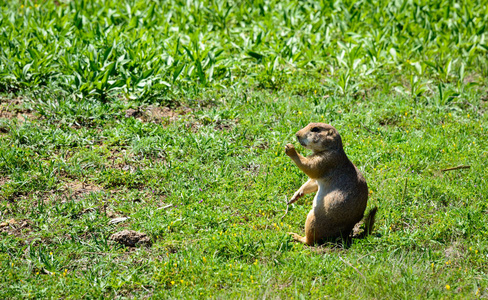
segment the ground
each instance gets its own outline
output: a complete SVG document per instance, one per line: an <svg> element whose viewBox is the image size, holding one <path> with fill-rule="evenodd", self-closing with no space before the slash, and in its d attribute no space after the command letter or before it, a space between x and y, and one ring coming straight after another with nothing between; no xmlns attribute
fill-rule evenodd
<svg viewBox="0 0 488 300"><path fill-rule="evenodd" d="M230 1L155 1L150 7L145 1L57 1L0 3L0 172L0 298L314 298L488 298L488 213L487 154L488 106L486 40L487 5L482 1L459 4L447 1L423 2L323 2L263 1L243 6ZM307 178L284 153L286 143L294 143L300 153L310 154L296 143L294 133L310 122L330 122L341 133L346 153L366 177L370 193L368 208L379 207L372 235L353 239L349 246L339 242L312 247L293 243L288 231L301 233L314 195L307 196L287 208L286 202Z"/></svg>

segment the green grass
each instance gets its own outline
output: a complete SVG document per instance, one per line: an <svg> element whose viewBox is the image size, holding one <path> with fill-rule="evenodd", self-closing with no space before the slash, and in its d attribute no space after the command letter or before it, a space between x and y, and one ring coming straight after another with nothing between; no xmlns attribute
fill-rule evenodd
<svg viewBox="0 0 488 300"><path fill-rule="evenodd" d="M0 298L269 298L273 299L324 298L365 299L488 298L488 185L487 181L488 81L487 39L488 5L486 1L457 2L447 1L222 1L96 1L0 2L0 238ZM341 132L347 154L366 176L370 191L369 207L379 207L373 234L345 248L339 244L309 247L293 243L287 231L302 232L313 195L292 205L284 218L285 202L307 178L284 153L284 144L295 141L294 133L312 120L330 123ZM146 233L152 239L152 246L125 247L110 240L110 235L126 228ZM108 223L116 217L130 217L119 224ZM441 172L457 165L471 168Z"/></svg>

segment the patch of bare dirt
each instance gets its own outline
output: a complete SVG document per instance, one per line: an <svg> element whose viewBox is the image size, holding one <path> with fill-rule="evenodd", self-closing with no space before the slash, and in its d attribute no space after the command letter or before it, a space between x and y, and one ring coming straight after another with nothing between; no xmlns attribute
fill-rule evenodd
<svg viewBox="0 0 488 300"><path fill-rule="evenodd" d="M190 123L185 125L186 129L190 130L192 131L190 132L197 133L200 128L204 125L198 122L192 122L194 123Z"/></svg>
<svg viewBox="0 0 488 300"><path fill-rule="evenodd" d="M3 106L0 106L0 118L8 119L12 119L13 118L13 114L9 111L5 110Z"/></svg>
<svg viewBox="0 0 488 300"><path fill-rule="evenodd" d="M103 189L101 187L94 185L86 184L86 183L75 180L76 181L66 183L66 188L70 191L72 196L78 197L88 193L97 192L101 191Z"/></svg>
<svg viewBox="0 0 488 300"><path fill-rule="evenodd" d="M345 250L346 246L342 240L339 239L335 242L328 242L318 246L312 247L312 245L309 249L314 253L319 254L325 254L335 252L340 252Z"/></svg>
<svg viewBox="0 0 488 300"><path fill-rule="evenodd" d="M399 121L396 117L385 117L381 119L377 122L382 126L394 126L398 125Z"/></svg>
<svg viewBox="0 0 488 300"><path fill-rule="evenodd" d="M233 128L234 127L233 124L227 123L218 123L215 127L214 125L214 129L220 131L227 131Z"/></svg>
<svg viewBox="0 0 488 300"><path fill-rule="evenodd" d="M235 127L236 125L239 121L239 119L232 119L234 120L229 120L205 121L201 122L197 121L186 124L185 127L190 130L194 133L197 133L201 127L211 124L213 125L214 130L219 131L228 131Z"/></svg>
<svg viewBox="0 0 488 300"><path fill-rule="evenodd" d="M0 177L0 186L2 186L8 181L7 177Z"/></svg>
<svg viewBox="0 0 488 300"><path fill-rule="evenodd" d="M112 153L106 159L107 163L104 164L109 168L116 169L129 172L133 172L138 169L142 168L147 167L149 161L142 159L137 159L133 153L129 151L123 150L116 149L109 151ZM164 156L158 157L160 156L152 158L151 162L162 160L164 161Z"/></svg>
<svg viewBox="0 0 488 300"><path fill-rule="evenodd" d="M108 164L105 164L109 167L115 169L120 169L125 171L130 170L130 165L126 163L128 159L132 158L133 155L125 150L121 150L115 149L116 150L111 150L111 155L107 158Z"/></svg>
<svg viewBox="0 0 488 300"><path fill-rule="evenodd" d="M22 104L22 99L20 98L12 98L0 97L0 105L18 105Z"/></svg>
<svg viewBox="0 0 488 300"><path fill-rule="evenodd" d="M283 283L279 283L275 284L275 288L278 288L280 290L290 287L292 285L292 281L290 280L287 281Z"/></svg>
<svg viewBox="0 0 488 300"><path fill-rule="evenodd" d="M134 109L128 109L125 113L126 118L132 117L137 119L143 122L152 122L152 123L168 125L168 124L177 120L182 116L192 112L192 109L186 107L182 107L174 109L168 107L150 106L145 107L141 107Z"/></svg>
<svg viewBox="0 0 488 300"><path fill-rule="evenodd" d="M475 74L468 74L468 75L464 77L463 82L464 84L476 82L479 82L479 76Z"/></svg>
<svg viewBox="0 0 488 300"><path fill-rule="evenodd" d="M57 190L53 191L41 192L35 192L34 195L37 195L38 199L46 204L57 201L66 202L70 198L77 200L84 198L88 194L104 190L101 187L94 185L81 182L76 180L70 182L66 182L62 187ZM26 195L22 197L27 197Z"/></svg>
<svg viewBox="0 0 488 300"><path fill-rule="evenodd" d="M1 233L5 232L9 235L14 235L18 237L28 232L32 231L31 221L27 219L20 220L16 220L12 218L11 218L0 223L0 231Z"/></svg>
<svg viewBox="0 0 488 300"><path fill-rule="evenodd" d="M34 119L35 116L30 109L23 108L23 102L21 98L16 98L12 99L8 98L0 97L0 118L9 119L9 120L16 119L21 122L25 122L27 118L28 119Z"/></svg>
<svg viewBox="0 0 488 300"><path fill-rule="evenodd" d="M259 174L261 167L259 164L256 164L252 162L243 167L244 172L245 171L249 174L253 176L255 176L259 175Z"/></svg>
<svg viewBox="0 0 488 300"><path fill-rule="evenodd" d="M151 245L151 241L150 237L147 236L147 234L131 230L124 230L119 232L115 233L110 236L110 239L126 246L133 247L137 245Z"/></svg>
<svg viewBox="0 0 488 300"><path fill-rule="evenodd" d="M448 259L455 259L459 258L463 256L463 253L466 253L466 249L461 245L457 244L459 243L454 243L444 250L444 254L447 260Z"/></svg>
<svg viewBox="0 0 488 300"><path fill-rule="evenodd" d="M125 118L134 118L139 120L142 122L151 122L157 124L169 125L169 124L194 111L193 109L186 107L180 107L173 109L168 107L150 106L145 107L141 107L133 109L128 109L125 113ZM212 125L216 131L227 131L233 129L240 119L222 120L215 120L205 119L203 120L190 120L192 121L184 126L188 129L195 133L202 127L208 125Z"/></svg>

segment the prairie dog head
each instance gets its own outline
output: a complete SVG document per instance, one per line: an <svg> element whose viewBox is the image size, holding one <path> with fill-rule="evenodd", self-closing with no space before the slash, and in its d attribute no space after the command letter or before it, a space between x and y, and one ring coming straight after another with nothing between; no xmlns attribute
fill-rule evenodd
<svg viewBox="0 0 488 300"><path fill-rule="evenodd" d="M322 123L310 123L305 127L297 132L296 135L299 142L304 148L311 150L315 153L326 151L334 150L338 150L342 149L342 141L340 136L337 130L332 126L328 124Z"/></svg>

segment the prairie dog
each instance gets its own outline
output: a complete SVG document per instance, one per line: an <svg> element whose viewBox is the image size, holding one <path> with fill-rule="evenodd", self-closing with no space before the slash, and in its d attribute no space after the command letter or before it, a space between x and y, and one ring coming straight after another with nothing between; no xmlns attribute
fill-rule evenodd
<svg viewBox="0 0 488 300"><path fill-rule="evenodd" d="M311 123L296 133L299 143L305 148L314 151L310 156L304 157L298 153L292 144L286 144L285 152L310 179L298 189L287 204L292 204L305 194L317 192L313 201L313 206L308 214L305 225L305 236L301 236L295 233L290 233L296 241L309 245L323 242L328 239L340 237L348 237L355 224L362 219L367 205L368 195L368 189L366 181L361 173L348 158L344 151L341 138L337 130L332 125L321 123Z"/></svg>

